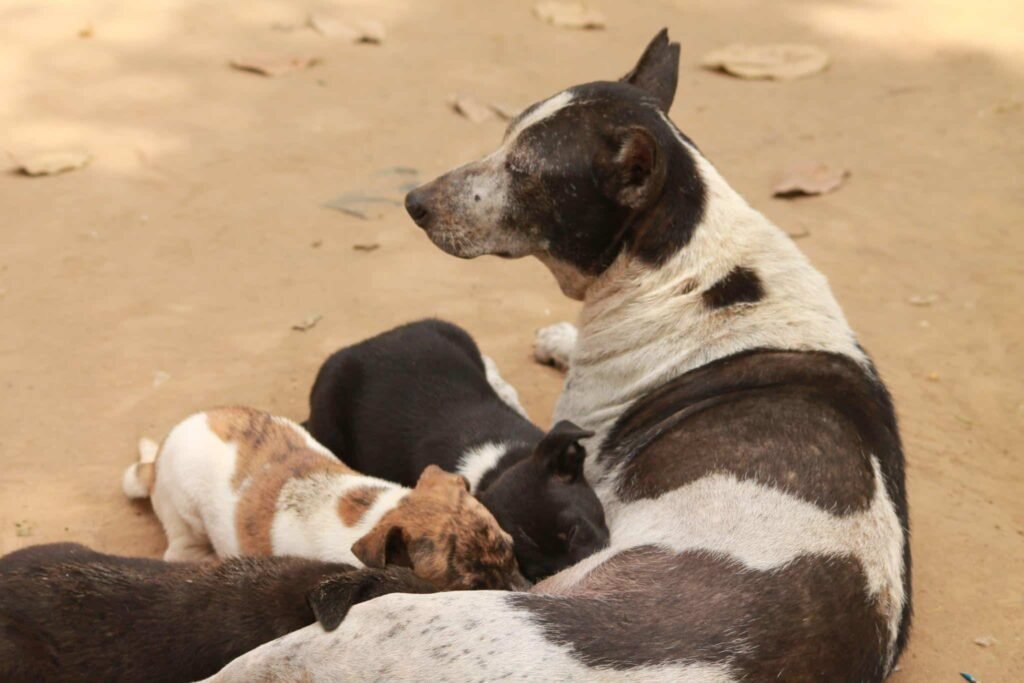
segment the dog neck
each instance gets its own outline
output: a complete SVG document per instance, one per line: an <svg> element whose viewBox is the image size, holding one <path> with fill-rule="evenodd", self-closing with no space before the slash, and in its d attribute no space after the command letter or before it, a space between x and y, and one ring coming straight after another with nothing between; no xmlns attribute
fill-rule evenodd
<svg viewBox="0 0 1024 683"><path fill-rule="evenodd" d="M556 408L556 419L569 419L597 433L587 446L597 446L625 408L635 400L676 377L718 359L754 348L825 351L848 355L867 367L869 363L823 277L785 234L743 200L695 149L690 148L706 190L705 210L688 243L660 266L651 266L624 250L610 267L586 287L578 325L579 333L564 391ZM593 482L604 473L587 472Z"/></svg>

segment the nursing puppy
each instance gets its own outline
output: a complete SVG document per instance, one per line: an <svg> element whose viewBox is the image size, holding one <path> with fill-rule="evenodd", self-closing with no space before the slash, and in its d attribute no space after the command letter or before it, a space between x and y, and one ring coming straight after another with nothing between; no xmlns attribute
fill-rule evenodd
<svg viewBox="0 0 1024 683"><path fill-rule="evenodd" d="M192 681L212 674L236 657L268 641L318 621L325 630L335 629L352 605L390 592L431 592L432 586L405 569L372 570L291 557L235 558L216 563L170 563L158 560L102 554L77 544L53 544L26 548L0 558L0 681L7 683L54 683L87 681L169 683Z"/></svg>
<svg viewBox="0 0 1024 683"><path fill-rule="evenodd" d="M388 596L357 606L332 634L308 628L262 646L227 666L214 681L256 680L261 672L308 681L395 679L429 671L436 680L879 681L891 671L906 643L911 613L911 579L903 457L891 399L822 277L780 229L746 203L667 117L676 90L679 50L662 31L621 81L577 85L531 107L510 124L499 150L409 193L408 212L437 246L458 257L535 255L549 267L564 292L583 301L575 345L572 333L541 338L540 357L569 359L569 373L555 415L589 429L587 475L605 506L612 545L522 594L450 593L425 596ZM400 634L388 615L400 615Z"/></svg>
<svg viewBox="0 0 1024 683"><path fill-rule="evenodd" d="M142 461L125 471L123 486L128 497L149 497L169 539L165 560L201 560L215 555L292 555L380 568L389 565L405 566L440 590L483 588L506 589L526 586L516 566L511 540L485 508L469 494L466 479L433 467L425 470L413 489L357 473L337 460L296 423L254 409L236 407L211 410L191 416L172 429L156 455L152 446L142 453Z"/></svg>
<svg viewBox="0 0 1024 683"><path fill-rule="evenodd" d="M473 493L513 538L517 561L524 575L534 582L576 563L607 545L608 537L602 506L583 475L585 451L577 441L593 435L569 422L560 422L546 435L521 414L514 390L503 381L490 359L484 359L472 338L460 327L438 320L425 320L400 327L334 353L321 367L310 396L310 416L305 425L313 437L352 467L364 473L403 484L413 483L432 464L467 477ZM495 387L507 397L502 400Z"/></svg>

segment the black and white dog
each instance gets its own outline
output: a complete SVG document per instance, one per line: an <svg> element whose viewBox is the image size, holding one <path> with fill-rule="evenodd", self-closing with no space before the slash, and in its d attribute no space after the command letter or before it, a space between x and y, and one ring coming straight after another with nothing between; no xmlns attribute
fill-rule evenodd
<svg viewBox="0 0 1024 683"><path fill-rule="evenodd" d="M472 492L493 515L501 527L512 536L519 568L530 581L538 581L578 562L608 545L608 533L601 504L582 473L586 452L577 442L594 435L565 420L557 424L546 435L525 417L515 390L502 379L493 360L483 356L471 336L463 329L436 319L407 324L336 352L320 368L310 396L310 416L305 425L314 438L359 472L405 485L414 485L425 468L432 464L465 476Z"/></svg>
<svg viewBox="0 0 1024 683"><path fill-rule="evenodd" d="M623 80L575 86L531 107L510 124L500 149L409 193L406 208L435 244L456 257L534 255L548 265L566 294L584 301L575 344L569 334L540 338L540 356L569 358L569 374L555 414L593 431L588 474L605 506L611 546L520 595L486 592L386 597L355 607L337 632L308 628L267 644L226 667L216 680L266 680L263 675L321 681L429 677L433 680L499 680L878 681L890 673L906 642L911 612L910 561L903 457L890 397L820 274L783 233L744 201L666 116L676 89L679 51L662 31Z"/></svg>

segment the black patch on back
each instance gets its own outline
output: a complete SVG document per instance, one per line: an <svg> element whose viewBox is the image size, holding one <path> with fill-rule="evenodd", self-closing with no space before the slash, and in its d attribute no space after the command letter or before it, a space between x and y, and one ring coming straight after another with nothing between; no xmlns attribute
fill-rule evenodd
<svg viewBox="0 0 1024 683"><path fill-rule="evenodd" d="M692 662L729 663L738 679L753 681L878 681L882 680L889 633L877 602L868 598L866 580L859 563L850 556L801 556L782 567L771 571L755 571L732 559L702 551L690 551L678 555L651 545L623 551L591 572L568 596L513 594L508 599L513 605L529 611L550 641L571 648L573 656L590 666L626 670L637 667Z"/></svg>
<svg viewBox="0 0 1024 683"><path fill-rule="evenodd" d="M760 278L755 271L743 266L736 266L725 277L718 281L702 294L702 298L707 308L718 309L744 303L755 303L763 298L765 294L763 285Z"/></svg>
<svg viewBox="0 0 1024 683"><path fill-rule="evenodd" d="M627 501L656 497L716 471L778 488L838 515L865 509L874 493L869 455L878 459L886 488L904 532L904 582L906 601L896 646L897 657L907 641L911 616L911 566L908 511L902 450L892 401L872 366L865 368L846 356L822 352L798 352L757 349L724 358L687 373L636 401L619 419L600 448L599 458L608 464L623 463L617 486L618 496Z"/></svg>

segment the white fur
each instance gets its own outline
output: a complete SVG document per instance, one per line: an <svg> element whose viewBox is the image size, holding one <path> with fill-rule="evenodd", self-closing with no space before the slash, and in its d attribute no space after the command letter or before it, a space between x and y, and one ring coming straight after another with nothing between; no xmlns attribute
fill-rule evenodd
<svg viewBox="0 0 1024 683"><path fill-rule="evenodd" d="M572 324L567 322L560 322L542 328L536 332L533 347L533 357L539 363L565 370L569 369L572 353L576 345L578 335L576 327Z"/></svg>
<svg viewBox="0 0 1024 683"><path fill-rule="evenodd" d="M569 90L563 91L540 103L531 111L521 118L509 132L503 144L505 148L512 144L521 132L534 125L552 116L559 111L570 105L573 101L573 95Z"/></svg>
<svg viewBox="0 0 1024 683"><path fill-rule="evenodd" d="M501 400L514 410L525 418L530 419L520 401L517 390L502 377L495 361L490 357L486 355L482 355L487 380Z"/></svg>
<svg viewBox="0 0 1024 683"><path fill-rule="evenodd" d="M466 478L470 484L470 491L475 494L482 477L495 466L498 462L511 448L512 444L497 442L488 442L475 447L467 451L462 455L455 471Z"/></svg>
<svg viewBox="0 0 1024 683"><path fill-rule="evenodd" d="M158 443L146 438L141 438L138 443L139 461L126 469L122 478L122 490L129 499L141 499L149 497L150 493L148 486L141 478L139 472L140 466L152 464L156 459L159 448Z"/></svg>
<svg viewBox="0 0 1024 683"><path fill-rule="evenodd" d="M586 289L576 344L542 341L540 350L572 360L564 391L556 408L556 420L568 419L596 433L585 445L596 454L613 423L634 401L673 378L731 354L754 348L830 351L869 366L824 279L779 229L744 202L692 147L707 193L706 212L690 243L657 270L624 254ZM734 681L726 663L644 667L615 671L587 668L564 647L547 640L528 615L512 609L500 594L482 592L415 596L391 595L355 607L339 629L327 635L315 625L268 644L237 660L211 681L290 680L308 673L313 681L430 677L435 680L661 680ZM625 503L614 494L617 472L604 470L592 456L587 474L605 505L612 546L535 587L537 593L566 593L595 567L625 548L657 543L677 550L706 549L731 557L753 569L774 569L807 552L821 556L852 555L861 562L871 595L879 597L893 640L904 600L901 578L904 536L874 456L875 496L867 511L844 516L833 515L782 490L713 473L657 498ZM756 304L709 311L700 298L702 293L740 264L758 272L767 296ZM508 138L570 103L571 96L554 97L522 120ZM298 671L288 661L301 648Z"/></svg>
<svg viewBox="0 0 1024 683"><path fill-rule="evenodd" d="M221 683L248 683L252 681L303 681L307 683L332 683L339 681L405 680L458 681L620 681L657 682L674 680L724 683L735 680L725 665L686 663L627 671L590 668L580 663L566 647L552 645L528 616L507 606L505 593L488 591L421 595L392 594L353 607L338 629L327 634L317 623L266 644L235 660L207 681Z"/></svg>
<svg viewBox="0 0 1024 683"><path fill-rule="evenodd" d="M241 553L234 519L241 492L233 490L232 479L236 470L237 444L224 442L209 426L207 412L191 416L173 428L160 449L157 461L156 479L151 496L154 509L169 539L165 559L175 561L206 559L213 554L223 557ZM287 481L276 502L276 511L270 532L273 554L288 554L360 565L350 547L410 490L395 484L359 474L336 472ZM354 527L345 526L338 513L338 499L347 491L358 486L380 486L386 489ZM278 423L303 435L308 445L335 465L334 457L297 424L284 418L275 418Z"/></svg>

